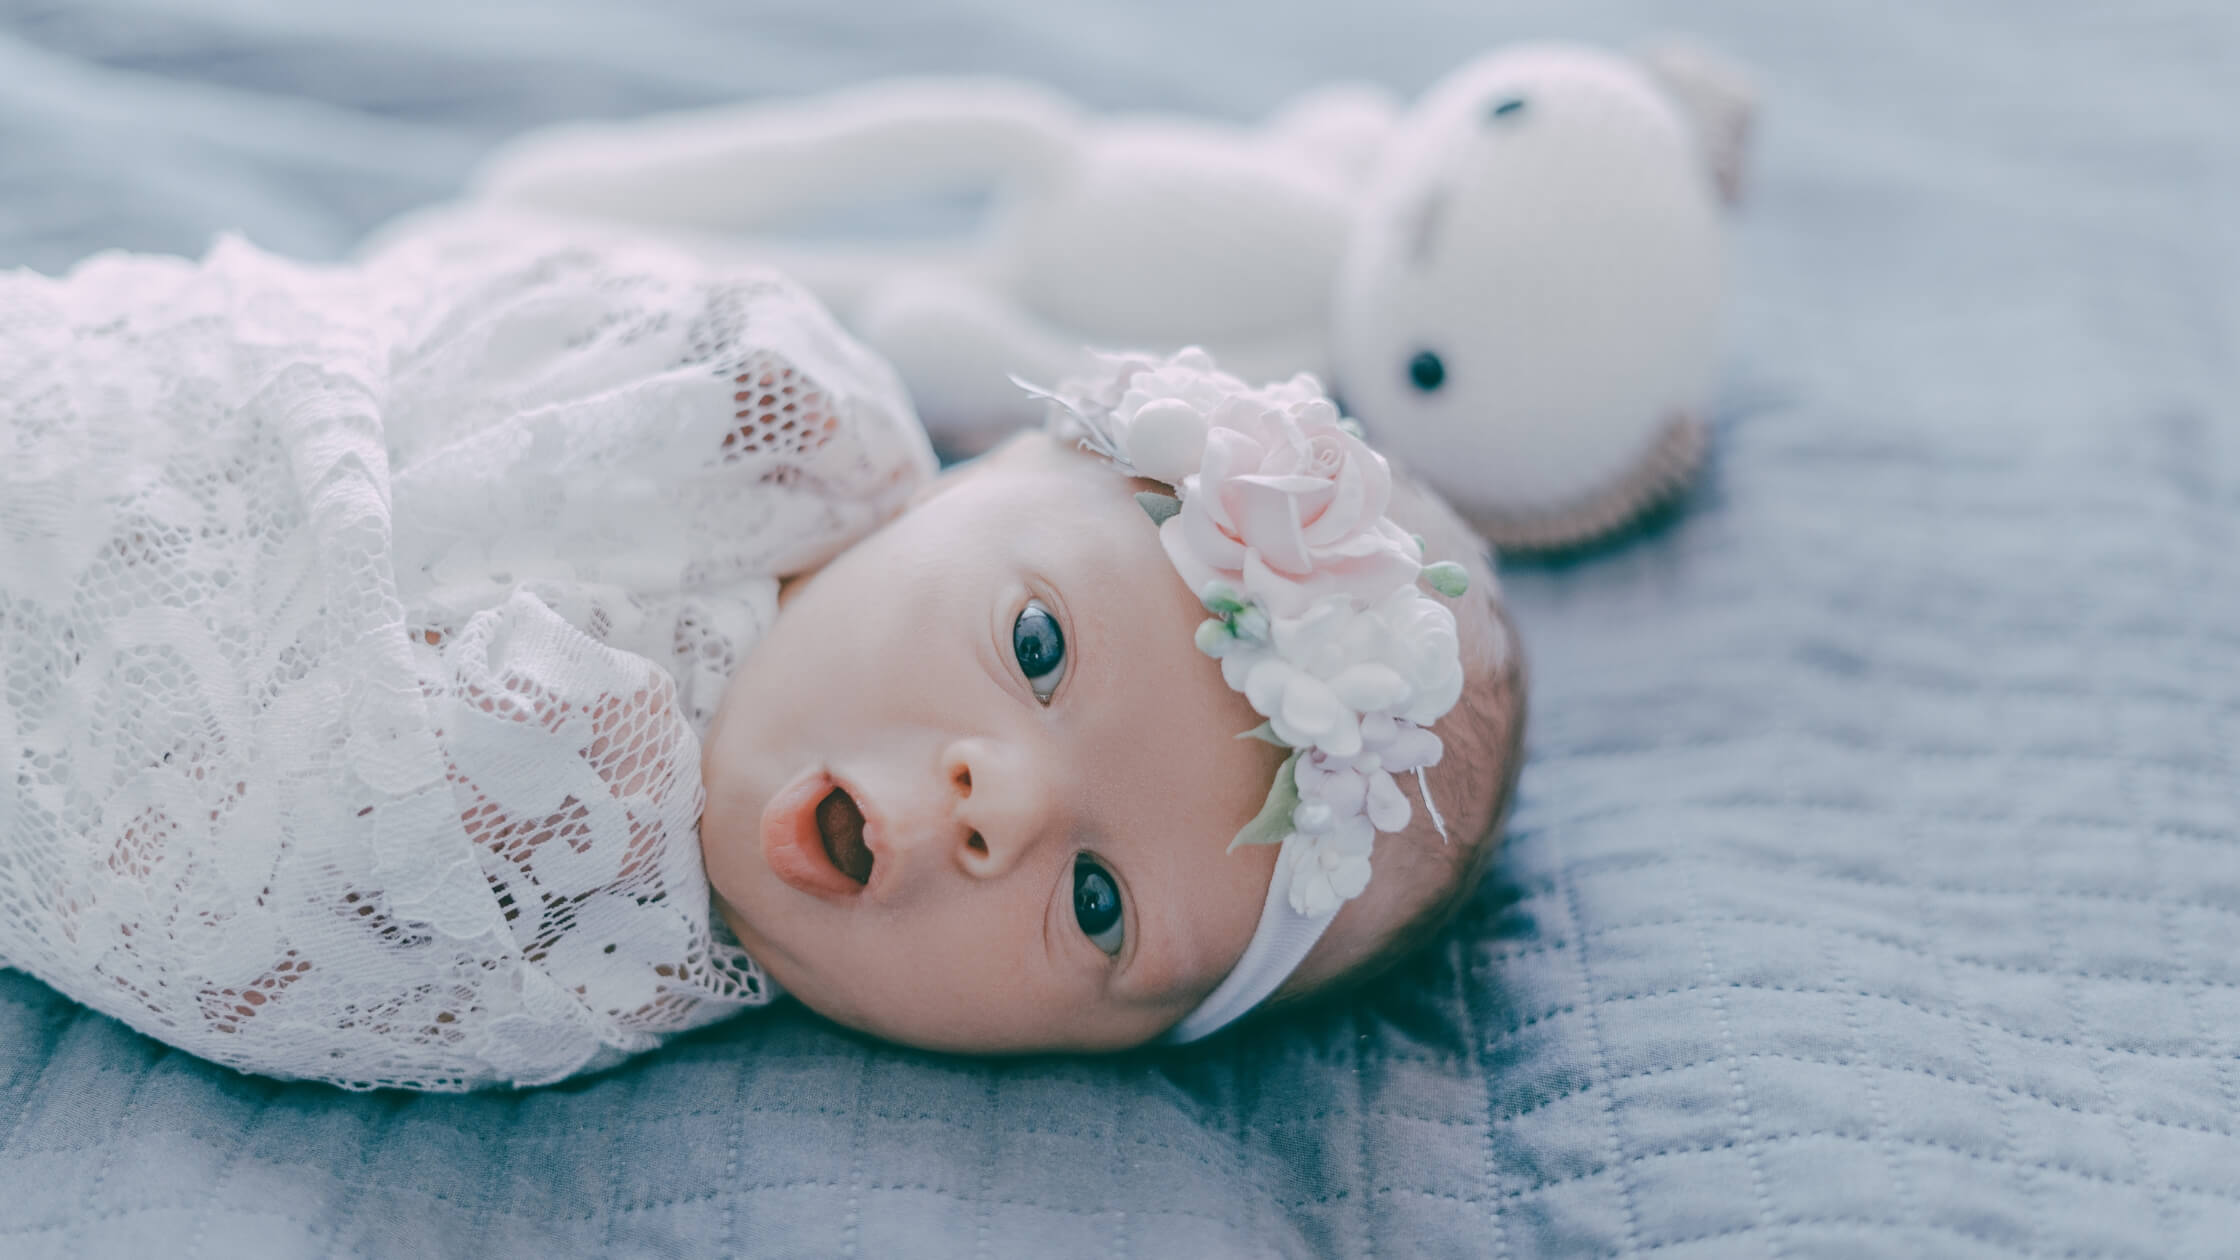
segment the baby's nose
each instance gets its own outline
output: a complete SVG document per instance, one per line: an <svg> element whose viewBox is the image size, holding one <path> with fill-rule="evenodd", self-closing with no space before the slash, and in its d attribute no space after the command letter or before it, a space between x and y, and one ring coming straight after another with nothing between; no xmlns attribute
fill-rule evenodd
<svg viewBox="0 0 2240 1260"><path fill-rule="evenodd" d="M1057 830L1049 779L1035 758L1016 745L981 739L958 739L945 748L941 768L947 779L957 825L953 854L965 873L981 878L995 878L1009 871Z"/></svg>

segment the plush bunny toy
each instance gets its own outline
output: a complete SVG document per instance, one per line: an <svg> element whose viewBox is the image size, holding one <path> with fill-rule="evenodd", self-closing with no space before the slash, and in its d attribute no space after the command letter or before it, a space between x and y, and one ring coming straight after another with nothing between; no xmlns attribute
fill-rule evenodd
<svg viewBox="0 0 2240 1260"><path fill-rule="evenodd" d="M789 103L757 103L617 124L569 125L534 134L498 153L476 182L480 199L536 212L650 225L717 255L759 257L790 269L900 370L938 444L971 452L1039 414L1009 377L1052 383L1086 366L1086 345L1165 352L1195 342L1247 378L1322 375L1382 447L1440 488L1497 546L1560 547L1605 534L1682 484L1698 462L1718 353L1727 209L1736 197L1751 97L1734 70L1693 47L1663 47L1638 60L1572 44L1529 44L1494 51L1447 76L1409 110L1375 88L1338 86L1304 96L1255 129L1173 118L1096 118L1041 88L993 79L900 80ZM983 231L963 243L807 247L787 230L890 200L995 190Z"/></svg>

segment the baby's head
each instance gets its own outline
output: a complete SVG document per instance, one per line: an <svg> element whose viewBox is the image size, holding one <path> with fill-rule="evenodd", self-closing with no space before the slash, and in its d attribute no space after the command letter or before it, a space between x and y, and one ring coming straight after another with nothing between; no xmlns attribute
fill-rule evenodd
<svg viewBox="0 0 2240 1260"><path fill-rule="evenodd" d="M1460 564L1469 590L1451 599L1408 585L1453 614L1453 639L1426 605L1389 602L1397 617L1432 623L1420 636L1397 630L1383 655L1413 672L1419 713L1454 700L1431 726L1445 753L1426 773L1445 839L1408 772L1390 778L1412 804L1404 826L1375 833L1373 876L1364 887L1344 861L1316 880L1300 843L1228 845L1248 825L1270 842L1290 832L1288 800L1270 800L1279 772L1314 798L1324 787L1286 765L1291 748L1240 735L1266 721L1206 647L1250 663L1252 618L1209 619L1188 546L1155 527L1137 493L1166 494L1169 485L1130 476L1065 433L1032 432L938 478L897 519L784 591L780 616L734 677L705 740L702 854L727 924L778 985L833 1020L893 1041L948 1051L1111 1050L1216 1026L1239 1013L1235 990L1256 978L1241 1007L1277 1006L1373 975L1439 927L1475 884L1516 777L1523 707L1521 662L1474 535L1427 492L1396 476L1386 516L1425 543L1422 561ZM1329 714L1275 705L1277 734L1327 728ZM1154 417L1133 465L1157 475ZM1280 945L1328 919L1301 961ZM1368 815L1392 824L1393 803L1370 794ZM1392 758L1425 750L1403 732ZM1214 640L1247 633L1237 652ZM1449 666L1459 645L1459 697ZM1395 682L1361 676L1355 690Z"/></svg>

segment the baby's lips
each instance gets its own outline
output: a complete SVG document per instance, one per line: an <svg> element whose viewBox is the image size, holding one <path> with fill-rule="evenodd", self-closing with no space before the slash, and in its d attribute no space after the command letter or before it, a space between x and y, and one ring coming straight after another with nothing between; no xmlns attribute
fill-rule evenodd
<svg viewBox="0 0 2240 1260"><path fill-rule="evenodd" d="M817 805L838 784L821 768L808 771L777 793L766 806L761 819L762 852L770 869L781 881L797 890L833 900L853 901L864 889L835 865L825 851L816 816Z"/></svg>

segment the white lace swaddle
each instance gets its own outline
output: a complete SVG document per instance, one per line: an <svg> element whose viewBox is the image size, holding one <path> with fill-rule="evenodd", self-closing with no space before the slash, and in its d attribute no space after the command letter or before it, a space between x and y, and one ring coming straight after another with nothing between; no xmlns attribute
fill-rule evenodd
<svg viewBox="0 0 2240 1260"><path fill-rule="evenodd" d="M775 614L776 577L811 567L896 512L934 460L898 380L799 290L768 271L708 267L644 244L547 238L496 223L397 245L359 266L314 269L222 240L204 261L100 255L61 278L0 274L0 958L174 1046L258 1074L437 1089L557 1081L771 998L771 986L713 918L698 847L700 741L734 664Z"/></svg>

